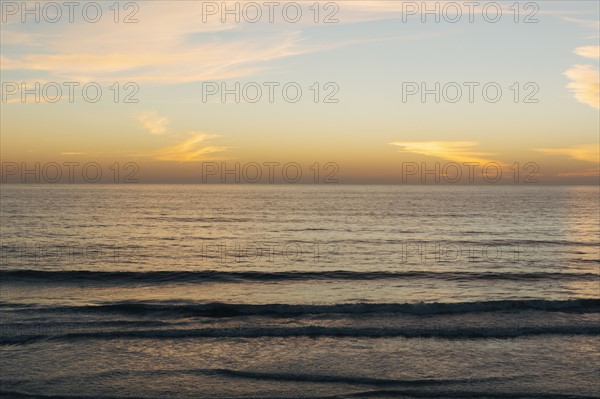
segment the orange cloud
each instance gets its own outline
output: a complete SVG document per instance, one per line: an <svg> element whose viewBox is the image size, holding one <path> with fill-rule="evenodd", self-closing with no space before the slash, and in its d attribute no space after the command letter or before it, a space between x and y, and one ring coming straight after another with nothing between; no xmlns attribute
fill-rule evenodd
<svg viewBox="0 0 600 399"><path fill-rule="evenodd" d="M140 123L149 133L157 135L164 134L167 130L167 126L169 122L168 118L162 117L156 112L147 112L142 114L138 115L138 120Z"/></svg>
<svg viewBox="0 0 600 399"><path fill-rule="evenodd" d="M212 139L219 136L200 133L190 133L187 139L176 145L163 149L155 154L156 159L166 161L189 162L203 161L217 158L209 156L212 154L219 153L228 149L228 147L205 145Z"/></svg>
<svg viewBox="0 0 600 399"><path fill-rule="evenodd" d="M580 102L588 105L596 109L600 109L600 71L596 68L590 65L575 65L564 73L572 82L566 86L573 92L576 99Z"/></svg>
<svg viewBox="0 0 600 399"><path fill-rule="evenodd" d="M534 149L537 151L542 152L548 154L560 155L564 155L577 160L596 163L600 162L600 150L598 144L584 144L586 145L573 146L569 147L557 148L546 148Z"/></svg>
<svg viewBox="0 0 600 399"><path fill-rule="evenodd" d="M583 46L575 49L574 53L580 56L592 59L600 59L600 46Z"/></svg>
<svg viewBox="0 0 600 399"><path fill-rule="evenodd" d="M285 23L285 29L277 29L277 23L283 20L279 6L275 24L264 23L260 30L252 29L253 24L235 22L235 16L231 15L223 23L219 14L203 19L205 2L145 1L139 3L139 23L113 23L112 18L105 18L91 26L87 23L59 24L43 34L26 31L17 24L2 26L2 60L0 67L1 71L14 70L35 72L35 80L46 78L66 80L108 82L146 82L163 84L232 79L250 76L269 68L268 63L282 58L321 51L350 44L348 40L332 39L328 41L313 41L303 30L306 25L315 25L308 3L303 4L304 17L298 25ZM357 1L347 2L336 11L337 4L333 2L320 16L324 18L334 11L341 24L388 18L393 11L401 12L402 7L395 2ZM4 45L20 48L18 52L4 52ZM246 3L257 3L245 0L236 2L238 9L243 9ZM419 36L407 37L403 35L393 39L419 40ZM268 21L268 12L263 8L263 21ZM227 39L220 36L223 32L233 33ZM223 2L214 2L218 8L223 7Z"/></svg>
<svg viewBox="0 0 600 399"><path fill-rule="evenodd" d="M498 162L486 157L489 154L476 151L473 149L479 143L467 141L429 141L425 142L394 142L389 144L401 147L401 152L409 152L439 158L456 162L476 162L482 164L493 162Z"/></svg>

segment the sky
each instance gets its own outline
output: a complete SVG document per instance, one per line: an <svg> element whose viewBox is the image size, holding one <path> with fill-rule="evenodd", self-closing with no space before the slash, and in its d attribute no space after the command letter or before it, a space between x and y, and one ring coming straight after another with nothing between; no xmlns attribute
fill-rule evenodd
<svg viewBox="0 0 600 399"><path fill-rule="evenodd" d="M595 1L482 1L476 2L428 1L320 1L279 2L123 1L74 2L71 9L62 2L2 2L0 67L2 88L1 150L3 181L23 180L18 170L72 162L98 164L107 177L116 163L123 174L134 170L137 181L151 183L232 182L236 176L221 175L222 170L237 170L242 182L250 182L258 164L265 182L269 163L298 164L305 182L327 182L326 175L341 183L420 183L439 182L468 182L468 166L475 162L475 182L570 184L599 184L599 78L600 4ZM495 182L485 164L502 173Z"/></svg>

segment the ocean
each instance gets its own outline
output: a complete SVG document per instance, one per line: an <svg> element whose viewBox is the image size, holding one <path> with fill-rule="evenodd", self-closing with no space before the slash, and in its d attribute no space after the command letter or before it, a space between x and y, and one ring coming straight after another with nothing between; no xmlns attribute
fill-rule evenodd
<svg viewBox="0 0 600 399"><path fill-rule="evenodd" d="M600 398L600 216L598 187L504 186L230 185L1 185L0 398L455 398Z"/></svg>

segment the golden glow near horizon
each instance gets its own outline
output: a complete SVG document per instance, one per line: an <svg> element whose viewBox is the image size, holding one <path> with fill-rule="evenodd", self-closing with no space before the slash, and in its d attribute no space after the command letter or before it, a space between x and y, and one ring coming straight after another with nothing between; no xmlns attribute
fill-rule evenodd
<svg viewBox="0 0 600 399"><path fill-rule="evenodd" d="M57 10L50 2L40 1L37 11L24 12L22 6L36 11L36 2L2 2L0 71L2 84L1 158L12 165L76 162L107 165L137 163L141 182L197 182L202 162L248 163L295 162L304 165L336 163L341 183L399 183L404 162L429 167L439 162L493 164L506 167L536 163L540 182L551 184L597 184L599 173L599 4L585 1L528 2L484 1L475 7L467 2L432 1L426 11L415 1L345 1L316 3L300 2L300 12L284 1L279 9L256 8L251 1L230 2L229 11L221 9L221 2L156 1L80 3L78 8Z"/></svg>

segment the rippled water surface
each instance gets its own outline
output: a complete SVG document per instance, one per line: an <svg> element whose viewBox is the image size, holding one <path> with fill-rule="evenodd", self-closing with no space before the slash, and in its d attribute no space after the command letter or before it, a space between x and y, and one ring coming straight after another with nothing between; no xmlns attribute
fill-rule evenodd
<svg viewBox="0 0 600 399"><path fill-rule="evenodd" d="M600 359L599 200L597 187L489 186L482 187L360 186L199 186L195 185L53 186L2 185L1 198L2 265L1 270L1 397L271 398L372 397L600 397Z"/></svg>

